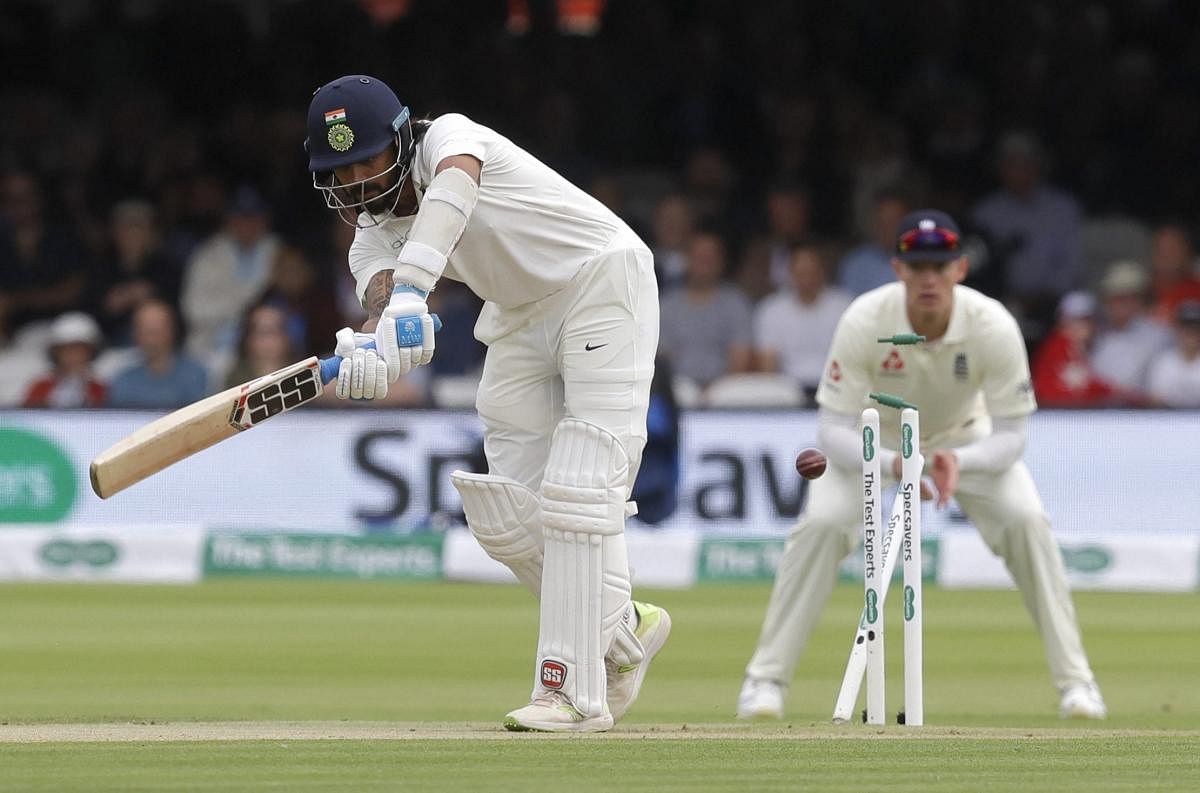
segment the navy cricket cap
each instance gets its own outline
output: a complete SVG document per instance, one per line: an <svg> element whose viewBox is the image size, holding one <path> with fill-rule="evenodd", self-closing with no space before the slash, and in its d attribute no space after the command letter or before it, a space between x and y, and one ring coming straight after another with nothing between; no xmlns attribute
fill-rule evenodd
<svg viewBox="0 0 1200 793"><path fill-rule="evenodd" d="M409 110L383 81L364 75L347 75L320 87L314 94L309 107L305 148L309 156L309 171L321 172L363 161L378 154L397 141L397 135L408 130ZM402 138L409 138L406 131Z"/></svg>
<svg viewBox="0 0 1200 793"><path fill-rule="evenodd" d="M904 217L898 230L895 252L897 258L906 262L949 262L962 256L961 243L961 234L957 225L949 215L942 211L931 209L926 209L913 212Z"/></svg>

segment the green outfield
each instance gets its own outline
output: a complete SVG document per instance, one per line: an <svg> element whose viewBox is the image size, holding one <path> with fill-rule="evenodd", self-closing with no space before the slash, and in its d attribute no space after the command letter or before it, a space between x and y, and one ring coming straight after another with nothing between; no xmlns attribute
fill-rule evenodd
<svg viewBox="0 0 1200 793"><path fill-rule="evenodd" d="M1059 722L1039 643L1016 593L926 590L926 729L833 727L827 722L842 674L861 594L855 586L838 587L798 671L784 724L742 725L732 720L733 704L769 591L763 586L708 586L693 590L637 593L670 609L676 627L635 708L613 733L599 736L507 735L498 726L504 712L523 703L531 683L537 616L531 597L515 586L220 580L192 587L2 585L0 593L0 791L201 790L508 790L517 791L828 790L1200 790L1200 597L1195 595L1080 593L1075 598L1087 644L1112 715L1100 725ZM898 619L892 618L889 709L900 705L902 646Z"/></svg>

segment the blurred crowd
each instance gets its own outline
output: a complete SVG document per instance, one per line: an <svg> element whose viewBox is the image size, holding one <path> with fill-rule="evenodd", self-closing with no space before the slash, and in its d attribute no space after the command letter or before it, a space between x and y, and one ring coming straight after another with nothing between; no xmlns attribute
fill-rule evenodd
<svg viewBox="0 0 1200 793"><path fill-rule="evenodd" d="M1006 303L1026 334L1039 403L1048 406L1200 407L1200 279L1195 242L1200 202L1200 9L1183 2L928 2L754 3L588 0L397 0L168 3L170 2L9 2L0 7L5 117L0 139L0 406L171 408L332 347L334 330L364 319L344 262L353 231L325 208L310 184L301 145L308 97L316 86L342 73L367 72L387 78L420 116L458 110L498 129L597 196L633 225L654 250L662 297L662 355L681 405L809 404L839 315L853 297L893 278L888 261L899 219L910 209L933 205L952 213L968 233L969 284ZM392 404L469 406L483 350L470 334L480 303L460 286L445 282L429 301L444 323L433 363L388 393Z"/></svg>

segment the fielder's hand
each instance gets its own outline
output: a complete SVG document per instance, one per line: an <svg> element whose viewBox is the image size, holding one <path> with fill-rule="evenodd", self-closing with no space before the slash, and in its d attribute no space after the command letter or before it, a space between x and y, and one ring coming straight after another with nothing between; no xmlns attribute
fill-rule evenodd
<svg viewBox="0 0 1200 793"><path fill-rule="evenodd" d="M940 509L946 506L956 490L959 479L959 469L958 458L952 450L939 450L934 452L930 472L938 493L937 505Z"/></svg>
<svg viewBox="0 0 1200 793"><path fill-rule="evenodd" d="M388 394L388 373L387 366L376 350L370 347L376 340L371 334L355 333L351 328L343 328L336 333L335 354L342 358L338 372L335 393L339 399L360 399L367 400L383 398Z"/></svg>
<svg viewBox="0 0 1200 793"><path fill-rule="evenodd" d="M395 287L390 301L375 331L376 346L387 367L387 381L393 382L417 366L430 363L435 347L435 330L434 321L425 302L426 293L410 285L402 284Z"/></svg>
<svg viewBox="0 0 1200 793"><path fill-rule="evenodd" d="M920 480L920 500L923 502L932 501L936 495L934 487L926 477L922 476ZM902 459L898 454L894 460L892 468L893 479L900 480L902 473Z"/></svg>

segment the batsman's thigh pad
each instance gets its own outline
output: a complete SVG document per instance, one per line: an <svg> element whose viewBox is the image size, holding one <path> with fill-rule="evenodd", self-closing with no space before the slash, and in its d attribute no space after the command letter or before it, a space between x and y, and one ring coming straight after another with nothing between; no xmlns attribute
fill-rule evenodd
<svg viewBox="0 0 1200 793"><path fill-rule="evenodd" d="M507 566L536 597L540 597L543 560L542 514L539 494L514 480L498 476L455 471L449 476L461 498L468 526L479 543L489 556Z"/></svg>
<svg viewBox="0 0 1200 793"><path fill-rule="evenodd" d="M619 439L600 426L569 417L560 422L554 434L541 490L545 544L538 660L536 686L562 691L584 716L594 716L604 713L606 692L604 659L623 620L631 618L630 581L624 535L625 497L630 459ZM640 659L640 646L624 648L633 663Z"/></svg>

